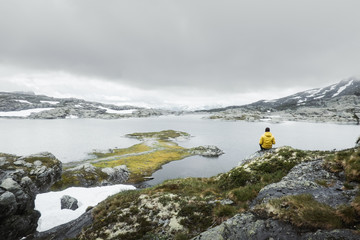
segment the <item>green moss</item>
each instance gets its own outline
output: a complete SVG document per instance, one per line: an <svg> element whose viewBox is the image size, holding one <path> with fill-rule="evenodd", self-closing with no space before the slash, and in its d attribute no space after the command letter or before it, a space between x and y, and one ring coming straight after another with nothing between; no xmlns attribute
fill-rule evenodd
<svg viewBox="0 0 360 240"><path fill-rule="evenodd" d="M164 206L168 205L172 200L172 198L166 195L163 195L165 196L161 196L159 199L159 202Z"/></svg>
<svg viewBox="0 0 360 240"><path fill-rule="evenodd" d="M189 239L189 235L185 233L177 233L176 235L175 233L174 240L185 240Z"/></svg>
<svg viewBox="0 0 360 240"><path fill-rule="evenodd" d="M237 208L233 206L227 205L220 205L216 207L214 212L216 217L221 218L229 218L235 215L237 211Z"/></svg>
<svg viewBox="0 0 360 240"><path fill-rule="evenodd" d="M32 164L36 161L41 161L44 166L48 167L52 167L56 164L60 164L56 158L55 157L47 156L30 156L23 158L23 160L29 163L33 163Z"/></svg>
<svg viewBox="0 0 360 240"><path fill-rule="evenodd" d="M153 149L144 143L139 143L141 144L136 144L127 148L116 149L112 149L108 152L92 152L91 154L97 157L98 158L105 158L113 156L120 156L130 154L135 154L144 153Z"/></svg>
<svg viewBox="0 0 360 240"><path fill-rule="evenodd" d="M329 170L333 172L337 172L344 171L347 181L353 181L360 182L360 148L353 148L355 149L350 149L337 152L334 154L327 157L324 166Z"/></svg>
<svg viewBox="0 0 360 240"><path fill-rule="evenodd" d="M242 167L238 167L230 171L229 173L220 175L219 179L218 184L221 189L227 190L232 189L238 187L245 186L250 180L254 179L254 175L247 171Z"/></svg>
<svg viewBox="0 0 360 240"><path fill-rule="evenodd" d="M255 198L260 190L261 190L262 186L261 184L252 184L247 186L241 187L231 191L229 195L232 200L238 202L247 202Z"/></svg>
<svg viewBox="0 0 360 240"><path fill-rule="evenodd" d="M329 186L327 180L321 179L316 180L314 181L319 185L326 187L328 187Z"/></svg>
<svg viewBox="0 0 360 240"><path fill-rule="evenodd" d="M285 221L290 221L294 226L310 229L337 229L342 227L342 221L340 217L336 215L336 210L325 204L318 202L309 194L300 194L302 195L288 196L277 199L270 200L268 204L264 204L256 208L258 212L262 208L266 209L265 211L271 212L271 215L281 219Z"/></svg>
<svg viewBox="0 0 360 240"><path fill-rule="evenodd" d="M184 217L180 222L181 224L187 228L191 232L194 234L200 233L205 230L212 225L213 220L212 216L213 206L204 202L193 202L191 203L183 203L181 207L181 209L178 214L179 217Z"/></svg>
<svg viewBox="0 0 360 240"><path fill-rule="evenodd" d="M148 132L136 133L128 134L125 136L135 138L141 140L148 138L152 138L160 140L167 140L174 139L180 137L190 137L190 134L183 132L171 130L163 130L165 131L157 132Z"/></svg>
<svg viewBox="0 0 360 240"><path fill-rule="evenodd" d="M69 170L63 171L62 175L61 176L61 180L57 181L51 188L52 191L56 191L65 189L69 187L80 187L89 185L94 186L95 186L99 185L102 181L107 180L108 176L107 174L101 171L101 168L95 168L94 172L89 172L84 169L82 169L74 171Z"/></svg>

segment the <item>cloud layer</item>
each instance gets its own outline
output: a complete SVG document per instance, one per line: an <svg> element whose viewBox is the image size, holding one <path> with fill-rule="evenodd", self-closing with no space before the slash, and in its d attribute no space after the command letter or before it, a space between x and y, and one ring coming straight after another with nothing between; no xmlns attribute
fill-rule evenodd
<svg viewBox="0 0 360 240"><path fill-rule="evenodd" d="M233 0L217 1L205 0L155 1L115 1L71 0L25 1L11 0L13 1L0 1L0 29L1 33L0 50L0 76L10 76L8 69L17 69L16 74L30 72L44 73L63 72L77 76L117 84L144 91L203 92L207 95L212 92L234 95L260 91L264 92L276 89L283 92L290 88L297 89L323 86L353 75L359 74L360 36L360 22L358 18L359 0L336 1L318 0L289 1L285 0L237 1ZM49 77L46 82L50 85L57 81Z"/></svg>

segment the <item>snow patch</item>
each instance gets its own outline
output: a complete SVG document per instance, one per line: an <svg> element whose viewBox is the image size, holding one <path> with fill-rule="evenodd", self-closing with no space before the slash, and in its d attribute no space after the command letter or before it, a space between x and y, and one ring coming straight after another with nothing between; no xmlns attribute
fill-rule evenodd
<svg viewBox="0 0 360 240"><path fill-rule="evenodd" d="M321 91L323 89L313 89L305 92L309 94L311 94L306 97L313 97Z"/></svg>
<svg viewBox="0 0 360 240"><path fill-rule="evenodd" d="M59 104L61 102L57 101L47 101L43 100L39 102L43 103L47 103L53 105Z"/></svg>
<svg viewBox="0 0 360 240"><path fill-rule="evenodd" d="M337 93L336 93L331 97L334 97L338 95L343 91L349 86L353 83L354 80L351 80L349 83L343 86L338 89Z"/></svg>
<svg viewBox="0 0 360 240"><path fill-rule="evenodd" d="M54 109L55 108L33 108L35 109L31 109L16 111L0 112L0 117L27 117L31 115L31 113L38 113L44 111L46 111Z"/></svg>
<svg viewBox="0 0 360 240"><path fill-rule="evenodd" d="M320 95L320 96L313 98L316 99L320 99L324 97L326 95Z"/></svg>
<svg viewBox="0 0 360 240"><path fill-rule="evenodd" d="M26 100L15 100L15 101L28 104L32 104L32 103Z"/></svg>
<svg viewBox="0 0 360 240"><path fill-rule="evenodd" d="M70 115L65 117L67 119L78 119L79 117L74 115Z"/></svg>
<svg viewBox="0 0 360 240"><path fill-rule="evenodd" d="M276 102L276 98L275 100L265 100L264 103L269 103Z"/></svg>
<svg viewBox="0 0 360 240"><path fill-rule="evenodd" d="M37 231L42 232L50 229L57 226L68 222L77 218L84 213L89 206L96 206L100 202L110 196L122 191L131 190L137 189L131 185L127 185L119 184L117 185L89 188L77 187L73 187L57 192L49 192L36 195L35 204L35 209L41 213L41 216L38 222L38 226ZM79 208L75 210L61 209L61 200L60 200L63 195L68 195L77 199L78 201Z"/></svg>

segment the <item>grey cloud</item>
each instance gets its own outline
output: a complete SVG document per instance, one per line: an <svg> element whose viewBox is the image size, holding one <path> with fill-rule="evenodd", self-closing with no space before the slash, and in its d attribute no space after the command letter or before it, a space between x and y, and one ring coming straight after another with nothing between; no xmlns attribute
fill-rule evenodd
<svg viewBox="0 0 360 240"><path fill-rule="evenodd" d="M329 81L333 82L358 73L360 49L360 22L358 18L359 1L354 0L342 1L289 1L285 0L265 1L205 1L94 1L90 0L66 1L19 1L12 1L0 1L0 63L43 70L60 70L88 76L96 76L146 89L151 88L184 87L213 89L230 92L253 91L261 85L263 89L276 86L287 87L317 84L321 86Z"/></svg>

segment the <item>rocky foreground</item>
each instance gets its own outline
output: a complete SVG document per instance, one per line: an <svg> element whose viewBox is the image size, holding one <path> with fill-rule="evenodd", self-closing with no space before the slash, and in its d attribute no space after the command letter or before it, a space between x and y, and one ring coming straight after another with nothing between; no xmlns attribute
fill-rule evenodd
<svg viewBox="0 0 360 240"><path fill-rule="evenodd" d="M321 151L303 151L284 146L273 151L259 152L230 171L211 178L192 178L169 180L154 187L116 194L90 209L78 219L45 232L35 233L39 213L34 210L33 201L36 193L46 191L53 182L58 180L61 166L53 156L47 153L25 157L1 155L1 187L0 204L1 216L0 233L8 239L18 239L26 235L28 239L65 239L69 238L84 239L287 239L359 239L360 235L360 147L335 152Z"/></svg>
<svg viewBox="0 0 360 240"><path fill-rule="evenodd" d="M355 148L336 152L302 151L285 146L274 151L262 153L228 172L211 178L191 178L170 180L151 188L121 193L110 197L91 210L91 219L86 215L87 225L77 237L79 239L214 239L360 239L360 195L359 191L360 171L360 148ZM63 239L54 232L49 235L57 239Z"/></svg>

